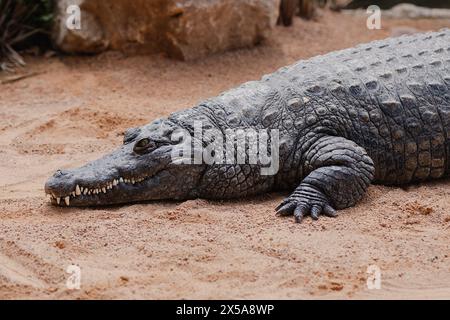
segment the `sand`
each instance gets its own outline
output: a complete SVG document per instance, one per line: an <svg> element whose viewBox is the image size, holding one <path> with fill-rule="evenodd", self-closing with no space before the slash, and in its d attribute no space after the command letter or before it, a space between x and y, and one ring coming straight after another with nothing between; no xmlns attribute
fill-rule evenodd
<svg viewBox="0 0 450 320"><path fill-rule="evenodd" d="M378 31L366 30L364 19L325 12L318 21L307 22L296 18L293 28L277 27L272 40L256 48L236 51L189 63L170 60L160 55L127 57L120 53L108 53L92 57L28 57L29 64L26 72L44 72L0 87L0 298L79 299L170 299L183 298L206 299L242 299L389 298L450 298L450 180L437 181L401 188L371 186L366 197L355 207L341 211L338 219L322 218L315 222L308 218L301 224L295 224L292 218L275 218L274 209L287 194L273 193L236 201L216 201L156 202L104 208L57 208L48 204L42 186L55 169L74 167L94 159L121 144L123 131L127 128L145 124L156 118L187 107L243 82L256 79L294 61L376 39L386 38L395 27L412 27L422 30L436 30L450 25L450 21L431 20L405 21L383 21L383 29ZM81 271L81 289L67 289L66 282L70 274L66 272L69 265L78 265ZM368 267L373 265L381 271L381 289L369 290L366 284Z"/></svg>

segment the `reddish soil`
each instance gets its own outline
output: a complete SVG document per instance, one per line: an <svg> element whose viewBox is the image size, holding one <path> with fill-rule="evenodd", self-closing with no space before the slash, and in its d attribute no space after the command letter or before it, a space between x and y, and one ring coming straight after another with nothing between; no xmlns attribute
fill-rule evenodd
<svg viewBox="0 0 450 320"><path fill-rule="evenodd" d="M428 20L406 21L383 21L383 29L378 31L366 30L365 19L324 12L318 21L307 22L296 18L293 28L277 27L271 40L256 48L232 52L193 62L172 61L160 55L128 57L112 52L92 57L29 58L28 71L43 72L35 76L0 86L0 298L92 299L97 298L217 298L450 298L450 180L438 181L401 188L372 186L364 199L355 207L342 211L337 219L322 218L316 222L307 219L301 224L295 224L292 218L275 218L274 209L286 194L272 193L249 199L230 201L214 201L158 202L106 208L65 209L50 206L44 195L43 184L55 169L78 166L96 158L119 145L125 128L144 124L249 80L253 80L297 60L389 36L395 26L406 26L424 30L435 30L450 26L450 21ZM81 290L68 290L66 268L72 263L81 267ZM367 290L367 269L372 264L381 269L381 290Z"/></svg>

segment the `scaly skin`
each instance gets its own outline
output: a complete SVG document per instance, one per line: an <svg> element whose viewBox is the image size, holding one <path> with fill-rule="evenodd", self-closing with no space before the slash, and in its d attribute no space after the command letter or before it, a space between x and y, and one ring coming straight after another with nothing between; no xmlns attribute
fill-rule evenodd
<svg viewBox="0 0 450 320"><path fill-rule="evenodd" d="M353 206L362 198L370 183L397 185L447 176L450 171L450 29L437 32L378 41L299 62L264 77L259 81L249 82L189 109L172 114L167 119L157 120L146 126L128 131L123 146L111 154L81 168L57 172L46 184L46 192L53 195L53 204L57 203L55 198L66 198L72 206L100 205L158 199L189 199L198 197L216 199L243 197L274 190L295 190L278 208L279 215L294 214L298 222L308 213L316 220L320 214L335 216L336 210ZM278 129L280 136L279 171L275 176L261 176L259 165L179 165L171 160L170 153L175 146L170 137L174 130L182 128L191 132L194 120L202 121L204 128L216 128L223 132L227 129L247 128L262 129ZM90 190L108 186L98 194L90 194ZM138 183L125 183L129 179L144 179ZM82 191L76 190L77 185L84 187ZM125 182L120 182L119 177L125 177ZM59 205L67 205L61 200Z"/></svg>

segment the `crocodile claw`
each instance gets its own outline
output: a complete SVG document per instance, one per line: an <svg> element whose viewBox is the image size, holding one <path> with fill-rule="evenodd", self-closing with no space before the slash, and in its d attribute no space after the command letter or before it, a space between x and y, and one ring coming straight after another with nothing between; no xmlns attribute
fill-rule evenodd
<svg viewBox="0 0 450 320"><path fill-rule="evenodd" d="M303 219L303 218L309 214L313 220L318 220L320 215L324 215L330 217L335 217L338 215L336 210L325 200L323 195L316 197L312 197L309 193L307 197L303 197L299 194L285 199L276 209L276 214L282 216L294 215L296 223L300 223Z"/></svg>

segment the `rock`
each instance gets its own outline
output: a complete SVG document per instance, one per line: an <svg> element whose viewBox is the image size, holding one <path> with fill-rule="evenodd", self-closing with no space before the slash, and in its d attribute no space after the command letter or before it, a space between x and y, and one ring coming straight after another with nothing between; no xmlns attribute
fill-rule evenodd
<svg viewBox="0 0 450 320"><path fill-rule="evenodd" d="M354 0L350 1L346 0L338 0L344 5L343 8L346 9L356 9L360 8L364 9L371 5L376 5L383 9L389 9L393 7L402 3L409 3L418 6L422 7L435 8L450 8L450 4L448 1L436 0L375 0L377 1L371 0Z"/></svg>
<svg viewBox="0 0 450 320"><path fill-rule="evenodd" d="M98 52L105 49L108 44L104 36L104 32L95 17L87 11L82 11L81 14L82 27L80 30L74 31L69 30L66 26L66 21L65 8L70 4L70 0L62 0L57 3L57 10L59 13L55 20L55 30L52 36L53 36L54 41L61 50L68 52L78 52L89 53Z"/></svg>
<svg viewBox="0 0 450 320"><path fill-rule="evenodd" d="M436 9L432 8L420 7L412 4L402 3L404 4L399 4L388 10L384 10L381 14L385 17L401 19L450 19L450 9Z"/></svg>
<svg viewBox="0 0 450 320"><path fill-rule="evenodd" d="M239 48L253 46L269 36L271 30L275 26L278 15L279 0L132 0L117 0L113 1L93 0L57 0L55 24L52 37L56 47L63 51L70 53L96 53L111 49L132 52L165 52L173 57L185 60L195 59L211 54ZM67 7L73 4L78 4L81 10L81 30L71 30L66 27L66 21L69 16L66 12Z"/></svg>
<svg viewBox="0 0 450 320"><path fill-rule="evenodd" d="M404 3L395 6L390 9L382 10L381 13L382 18L399 19L450 19L450 9L432 8L420 7L412 4ZM363 16L367 16L367 13L365 9L346 9L341 11L342 13L352 15Z"/></svg>
<svg viewBox="0 0 450 320"><path fill-rule="evenodd" d="M194 1L177 1L172 12L167 34L170 46L169 51L172 55L182 59L193 59L213 53L255 45L267 38L271 29L275 26L278 15L278 0L260 0L256 1L248 0L196 0Z"/></svg>

